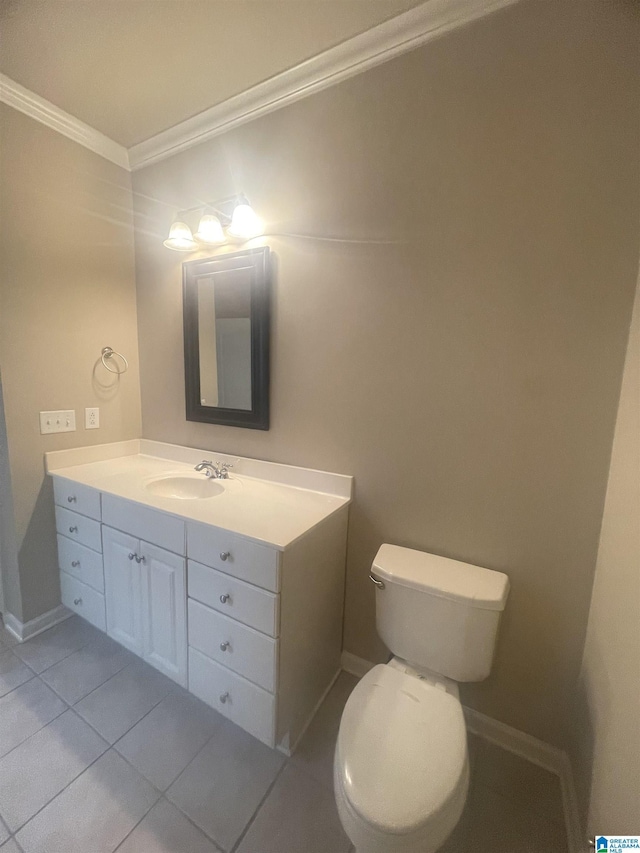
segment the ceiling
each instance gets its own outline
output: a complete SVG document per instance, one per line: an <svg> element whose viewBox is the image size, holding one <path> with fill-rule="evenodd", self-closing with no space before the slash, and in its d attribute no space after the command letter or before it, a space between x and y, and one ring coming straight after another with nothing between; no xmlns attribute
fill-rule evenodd
<svg viewBox="0 0 640 853"><path fill-rule="evenodd" d="M417 4L421 0L0 0L0 72L128 148Z"/></svg>

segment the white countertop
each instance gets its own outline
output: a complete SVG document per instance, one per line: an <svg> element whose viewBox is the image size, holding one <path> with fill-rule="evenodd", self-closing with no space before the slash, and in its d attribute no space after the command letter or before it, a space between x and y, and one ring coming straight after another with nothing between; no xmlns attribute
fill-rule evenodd
<svg viewBox="0 0 640 853"><path fill-rule="evenodd" d="M322 521L350 502L353 484L352 477L239 457L229 454L180 447L143 440L47 453L45 459L48 473L182 518L219 527L283 550ZM153 494L144 487L150 480L173 475L194 475L193 466L204 459L229 460L234 464L229 480L215 480L223 489L222 493L203 499L178 499Z"/></svg>

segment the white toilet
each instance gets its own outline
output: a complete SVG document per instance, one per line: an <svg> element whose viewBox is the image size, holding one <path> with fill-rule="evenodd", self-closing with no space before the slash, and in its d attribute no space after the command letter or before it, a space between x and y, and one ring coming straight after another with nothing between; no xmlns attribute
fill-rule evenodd
<svg viewBox="0 0 640 853"><path fill-rule="evenodd" d="M371 577L376 586L376 617L378 634L395 656L388 664L375 666L355 687L343 711L334 760L334 788L340 819L358 853L432 853L442 845L457 824L465 803L469 778L466 731L457 682L482 681L490 672L499 622L510 587L506 574L406 548L383 544L374 560Z"/></svg>

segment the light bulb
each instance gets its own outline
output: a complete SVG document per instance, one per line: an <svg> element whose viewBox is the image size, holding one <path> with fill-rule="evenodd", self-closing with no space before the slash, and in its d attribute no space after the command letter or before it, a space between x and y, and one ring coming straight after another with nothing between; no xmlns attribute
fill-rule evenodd
<svg viewBox="0 0 640 853"><path fill-rule="evenodd" d="M236 205L233 211L231 222L227 230L230 235L246 240L258 236L263 233L263 227L262 223L251 206L246 201L242 201Z"/></svg>
<svg viewBox="0 0 640 853"><path fill-rule="evenodd" d="M206 214L201 217L198 229L194 236L200 242L208 244L217 244L225 242L225 236L220 221L216 215Z"/></svg>
<svg viewBox="0 0 640 853"><path fill-rule="evenodd" d="M198 248L198 244L194 241L192 233L188 225L180 221L174 221L171 226L168 239L164 241L164 247L178 251L192 251Z"/></svg>

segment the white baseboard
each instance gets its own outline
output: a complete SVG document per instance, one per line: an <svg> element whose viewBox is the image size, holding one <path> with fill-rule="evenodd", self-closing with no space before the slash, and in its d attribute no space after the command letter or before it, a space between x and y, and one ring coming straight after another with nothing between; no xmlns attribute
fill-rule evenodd
<svg viewBox="0 0 640 853"><path fill-rule="evenodd" d="M33 619L23 623L12 614L8 612L4 612L3 619L5 628L20 641L23 642L39 634L72 616L74 613L63 605L59 606Z"/></svg>
<svg viewBox="0 0 640 853"><path fill-rule="evenodd" d="M343 650L341 660L343 670L359 678L363 677L368 672L373 668L376 664Z"/></svg>
<svg viewBox="0 0 640 853"><path fill-rule="evenodd" d="M528 734L470 708L463 707L467 727L469 731L526 760L558 776L560 780L569 853L584 853L586 846L582 832L577 798L571 764L567 753ZM343 650L342 663L344 670L358 677L363 677L375 664Z"/></svg>
<svg viewBox="0 0 640 853"><path fill-rule="evenodd" d="M468 730L481 737L558 776L560 781L569 853L584 853L586 848L581 827L577 797L570 760L566 752L532 736L470 708L463 707Z"/></svg>

